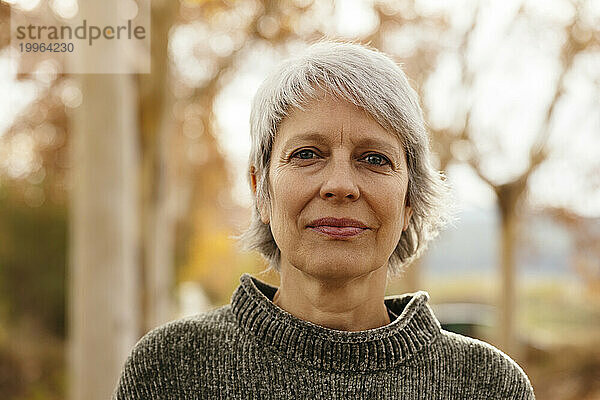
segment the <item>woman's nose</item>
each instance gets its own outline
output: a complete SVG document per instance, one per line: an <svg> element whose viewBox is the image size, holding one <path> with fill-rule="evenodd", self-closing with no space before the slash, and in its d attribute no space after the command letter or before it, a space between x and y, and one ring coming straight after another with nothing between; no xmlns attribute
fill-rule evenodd
<svg viewBox="0 0 600 400"><path fill-rule="evenodd" d="M331 199L341 201L343 200L354 201L358 199L360 195L360 192L355 180L354 172L350 161L331 161L330 163L323 171L324 176L320 191L320 197L326 200Z"/></svg>

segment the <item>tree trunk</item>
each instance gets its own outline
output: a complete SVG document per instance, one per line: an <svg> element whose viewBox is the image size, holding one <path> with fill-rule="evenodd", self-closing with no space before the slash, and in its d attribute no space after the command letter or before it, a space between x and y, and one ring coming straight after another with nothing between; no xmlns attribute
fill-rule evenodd
<svg viewBox="0 0 600 400"><path fill-rule="evenodd" d="M501 286L499 296L499 344L502 350L512 356L516 358L518 350L515 334L516 302L515 242L517 237L517 211L518 205L526 189L527 176L523 176L515 181L494 187L498 199L501 227L501 239L499 256L501 276Z"/></svg>
<svg viewBox="0 0 600 400"><path fill-rule="evenodd" d="M126 358L139 337L139 317L138 206L137 186L138 146L137 86L133 75L85 73L108 61L116 68L127 58L123 51L105 52L97 44L78 48L78 60L84 74L77 76L82 94L82 104L75 110L71 128L72 184L70 214L69 284L70 288L69 309L69 398L73 400L105 400L111 397ZM101 2L79 1L81 15L94 15L101 21L116 21L116 8Z"/></svg>
<svg viewBox="0 0 600 400"><path fill-rule="evenodd" d="M137 219L136 172L137 162L136 139L137 128L134 81L131 75L87 75L79 77L84 100L73 118L72 141L73 180L70 223L70 343L70 399L104 400L110 397L126 357L138 338L138 304Z"/></svg>
<svg viewBox="0 0 600 400"><path fill-rule="evenodd" d="M515 323L516 301L514 245L516 232L515 227L516 223L513 209L512 212L500 212L501 224L501 241L500 258L501 284L499 326L500 324L500 345L505 352L512 355L516 351L515 332Z"/></svg>
<svg viewBox="0 0 600 400"><path fill-rule="evenodd" d="M143 149L143 158L141 176L141 215L143 240L141 244L144 270L143 280L145 284L143 296L144 301L143 328L144 332L175 317L174 302L174 268L173 261L176 217L174 211L173 197L174 191L171 171L172 165L168 160L171 152L170 138L173 126L172 119L173 95L169 88L168 57L168 46L169 30L173 24L180 3L171 1L152 1L151 62L151 74L140 76L140 119Z"/></svg>

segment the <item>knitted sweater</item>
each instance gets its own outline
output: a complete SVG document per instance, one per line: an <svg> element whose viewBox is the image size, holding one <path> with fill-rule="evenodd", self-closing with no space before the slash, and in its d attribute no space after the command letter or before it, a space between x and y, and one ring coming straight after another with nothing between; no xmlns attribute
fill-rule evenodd
<svg viewBox="0 0 600 400"><path fill-rule="evenodd" d="M443 330L427 303L429 297L426 291L384 298L387 308L397 316L390 324L374 329L355 332L333 330L296 318L271 302L277 289L244 273L229 304L200 315L175 321L152 330L139 341L127 360L113 399L429 399L486 399L534 399L533 390L526 374L513 360L489 344Z"/></svg>

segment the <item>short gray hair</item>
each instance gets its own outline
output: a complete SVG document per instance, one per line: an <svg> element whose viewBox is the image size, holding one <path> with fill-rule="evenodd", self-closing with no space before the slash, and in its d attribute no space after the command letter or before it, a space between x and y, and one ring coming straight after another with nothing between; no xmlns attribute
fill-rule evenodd
<svg viewBox="0 0 600 400"><path fill-rule="evenodd" d="M408 227L402 234L399 241L388 262L388 278L400 275L404 267L419 256L430 242L450 219L449 192L445 177L432 167L429 139L417 94L411 87L402 69L385 54L362 45L344 42L322 41L312 45L303 53L284 62L262 83L253 100L250 119L251 146L248 175L254 166L257 179L256 195L253 201L253 212L249 228L238 237L244 250L257 250L269 263L269 268L279 271L281 254L271 233L270 225L262 223L257 201L263 202L270 211L271 204L269 192L268 173L274 139L281 122L292 108L303 110L303 106L316 97L320 90L350 102L365 110L384 128L398 137L406 154L409 178L407 200L413 211Z"/></svg>

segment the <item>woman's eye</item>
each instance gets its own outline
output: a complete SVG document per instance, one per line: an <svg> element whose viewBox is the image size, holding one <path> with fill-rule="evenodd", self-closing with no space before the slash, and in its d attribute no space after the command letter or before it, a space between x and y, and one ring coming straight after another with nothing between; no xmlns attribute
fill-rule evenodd
<svg viewBox="0 0 600 400"><path fill-rule="evenodd" d="M293 158L298 158L308 160L308 159L312 159L315 154L315 152L311 150L307 149L305 149L295 153L292 157Z"/></svg>
<svg viewBox="0 0 600 400"><path fill-rule="evenodd" d="M364 157L364 158L369 164L377 166L382 166L388 164L390 164L388 159L385 157L381 155L377 154L370 154Z"/></svg>

